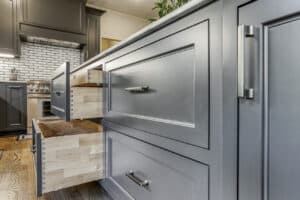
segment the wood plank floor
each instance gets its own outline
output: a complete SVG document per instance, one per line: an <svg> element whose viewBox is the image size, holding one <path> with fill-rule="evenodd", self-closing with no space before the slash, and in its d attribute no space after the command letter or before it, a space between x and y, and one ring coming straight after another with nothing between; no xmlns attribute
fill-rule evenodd
<svg viewBox="0 0 300 200"><path fill-rule="evenodd" d="M37 198L35 192L35 179L33 159L32 153L30 152L31 140L16 141L16 138L10 137L12 138L0 138L0 150L5 150L0 161L0 200L111 200L96 182L82 185L50 193L43 196L44 197Z"/></svg>

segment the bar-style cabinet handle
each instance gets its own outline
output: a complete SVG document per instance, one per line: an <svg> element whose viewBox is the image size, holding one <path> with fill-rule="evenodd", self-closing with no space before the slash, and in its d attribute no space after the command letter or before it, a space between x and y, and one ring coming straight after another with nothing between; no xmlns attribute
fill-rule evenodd
<svg viewBox="0 0 300 200"><path fill-rule="evenodd" d="M254 37L254 26L250 25L245 25L243 24L238 26L238 97L240 98L253 99L254 97L254 89L252 88L245 88L245 42L245 38L250 37Z"/></svg>
<svg viewBox="0 0 300 200"><path fill-rule="evenodd" d="M149 180L143 180L135 175L134 171L132 170L130 170L130 171L126 173L126 176L131 180L138 185L142 187L146 187L149 186L150 182Z"/></svg>
<svg viewBox="0 0 300 200"><path fill-rule="evenodd" d="M20 89L22 87L20 86L8 86L8 88L13 89Z"/></svg>
<svg viewBox="0 0 300 200"><path fill-rule="evenodd" d="M124 90L129 92L136 93L148 92L150 88L148 87L150 86L139 86L135 87L129 87L124 89Z"/></svg>

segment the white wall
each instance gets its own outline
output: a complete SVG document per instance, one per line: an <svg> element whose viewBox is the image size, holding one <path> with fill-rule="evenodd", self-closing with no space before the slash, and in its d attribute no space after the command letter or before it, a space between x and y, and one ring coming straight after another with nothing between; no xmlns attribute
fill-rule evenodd
<svg viewBox="0 0 300 200"><path fill-rule="evenodd" d="M106 12L101 18L101 37L113 39L118 40L123 40L127 38L134 33L138 31L150 23L145 19L125 14L111 10L106 10Z"/></svg>
<svg viewBox="0 0 300 200"><path fill-rule="evenodd" d="M99 7L89 4L86 6L106 11L101 17L101 37L106 38L117 40L123 40L127 38L149 24L149 20L145 19L131 15L108 9L101 7Z"/></svg>

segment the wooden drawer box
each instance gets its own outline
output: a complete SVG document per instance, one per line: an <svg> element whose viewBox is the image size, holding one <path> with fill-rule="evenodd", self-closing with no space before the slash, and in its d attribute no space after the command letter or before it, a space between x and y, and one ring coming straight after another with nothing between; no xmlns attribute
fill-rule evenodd
<svg viewBox="0 0 300 200"><path fill-rule="evenodd" d="M102 70L100 69L88 69L90 70L83 69L71 75L71 85L72 87L81 86L98 86L102 85L103 81Z"/></svg>
<svg viewBox="0 0 300 200"><path fill-rule="evenodd" d="M35 159L36 175L37 195L40 196L45 193L58 190L76 185L82 184L88 182L102 179L104 176L104 139L101 126L93 122L85 120L74 120L70 122L66 122L61 120L43 121L37 121L33 120L33 150Z"/></svg>
<svg viewBox="0 0 300 200"><path fill-rule="evenodd" d="M103 101L102 88L94 87L72 87L71 90L71 104L70 102L71 108L71 119L84 119L97 118L101 118L103 115Z"/></svg>

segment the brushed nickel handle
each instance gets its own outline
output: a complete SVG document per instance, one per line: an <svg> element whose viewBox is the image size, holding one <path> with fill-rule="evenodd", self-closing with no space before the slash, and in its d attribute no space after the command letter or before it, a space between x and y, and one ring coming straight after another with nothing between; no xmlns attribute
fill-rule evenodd
<svg viewBox="0 0 300 200"><path fill-rule="evenodd" d="M19 89L23 87L19 86L8 86L8 88L15 89Z"/></svg>
<svg viewBox="0 0 300 200"><path fill-rule="evenodd" d="M245 71L245 38L248 37L254 37L254 26L250 25L245 25L243 24L238 26L238 97L240 98L253 99L254 97L254 89L252 88L245 88L245 79L244 75Z"/></svg>
<svg viewBox="0 0 300 200"><path fill-rule="evenodd" d="M146 187L149 186L150 182L149 180L143 180L137 176L135 175L134 171L130 170L130 171L126 173L126 176L131 180L138 185L142 187Z"/></svg>
<svg viewBox="0 0 300 200"><path fill-rule="evenodd" d="M64 94L64 91L54 91L53 94L54 92L57 96L61 96L61 94Z"/></svg>
<svg viewBox="0 0 300 200"><path fill-rule="evenodd" d="M36 145L32 145L31 150L32 153L36 153Z"/></svg>
<svg viewBox="0 0 300 200"><path fill-rule="evenodd" d="M138 86L136 87L130 87L123 89L126 91L131 92L135 93L133 92L137 93L148 92L150 88L149 86Z"/></svg>

